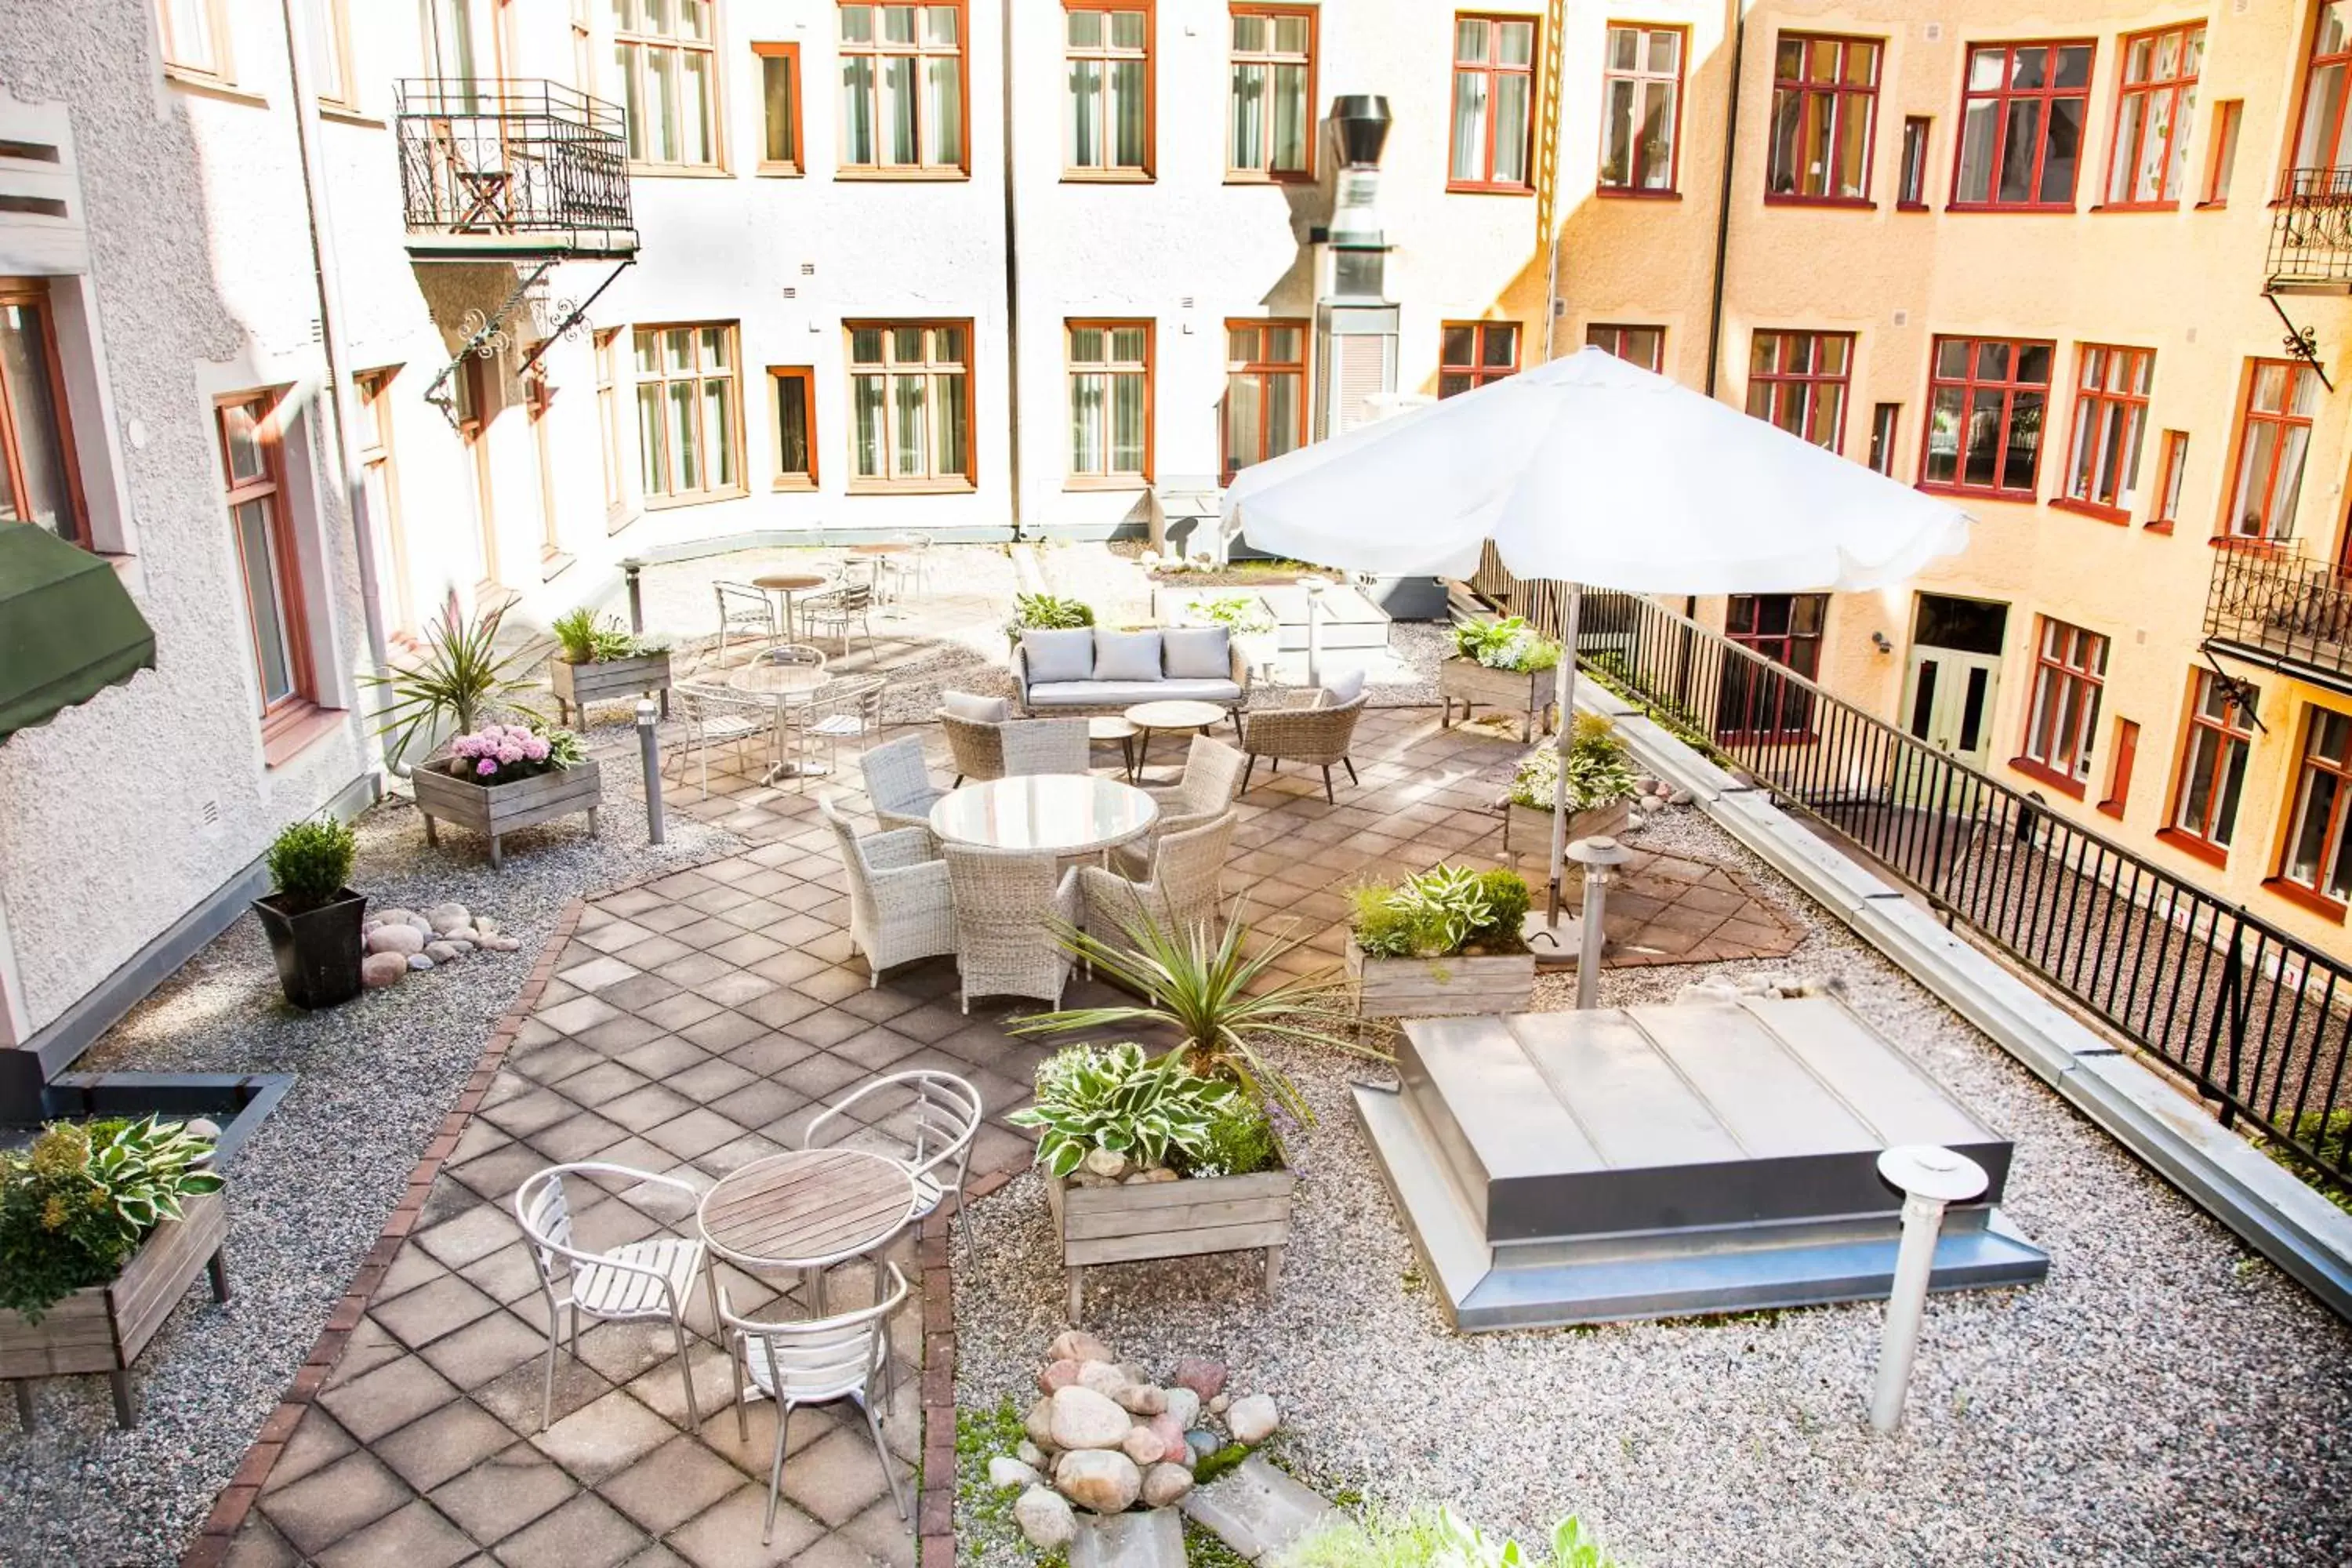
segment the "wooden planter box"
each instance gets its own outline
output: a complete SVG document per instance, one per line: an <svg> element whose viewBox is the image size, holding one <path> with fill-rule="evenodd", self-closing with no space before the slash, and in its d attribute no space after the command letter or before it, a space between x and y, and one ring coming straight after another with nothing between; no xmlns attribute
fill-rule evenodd
<svg viewBox="0 0 2352 1568"><path fill-rule="evenodd" d="M501 837L520 828L585 810L592 836L595 833L601 795L601 775L598 762L588 760L565 769L509 783L484 785L450 774L442 762L418 767L412 775L418 808L425 816L427 844L437 844L436 822L448 822L487 837L493 868L502 866Z"/></svg>
<svg viewBox="0 0 2352 1568"><path fill-rule="evenodd" d="M1535 958L1531 952L1491 955L1458 955L1435 959L1369 957L1350 937L1346 952L1346 973L1356 993L1360 1019L1503 1014L1528 1010L1535 974Z"/></svg>
<svg viewBox="0 0 2352 1568"><path fill-rule="evenodd" d="M1552 813L1524 806L1514 802L1506 806L1504 846L1506 855L1514 858L1549 859ZM1597 836L1616 836L1623 831L1630 814L1631 801L1624 801L1570 814L1567 842Z"/></svg>
<svg viewBox="0 0 2352 1568"><path fill-rule="evenodd" d="M1533 741L1538 717L1548 710L1557 688L1557 670L1518 672L1496 669L1464 658L1451 658L1441 663L1442 727L1451 727L1454 705L1460 703L1465 721L1478 705L1516 710L1523 714L1522 741Z"/></svg>
<svg viewBox="0 0 2352 1568"><path fill-rule="evenodd" d="M112 1283L81 1289L51 1305L36 1325L16 1311L0 1310L0 1380L16 1381L19 1414L28 1430L33 1422L29 1378L103 1373L110 1378L118 1426L128 1427L136 1420L128 1371L201 1270L209 1269L215 1301L228 1299L224 1253L227 1215L223 1195L213 1192L184 1200L182 1220L166 1222L151 1233Z"/></svg>
<svg viewBox="0 0 2352 1568"><path fill-rule="evenodd" d="M671 687L670 653L665 650L618 659L575 665L557 657L550 661L551 686L559 708L559 721L575 723L591 703L630 700L638 696L666 691Z"/></svg>
<svg viewBox="0 0 2352 1568"><path fill-rule="evenodd" d="M1263 1248L1265 1288L1270 1297L1277 1287L1283 1253L1289 1237L1297 1176L1286 1169L1247 1174L1100 1187L1073 1186L1059 1179L1049 1180L1048 1197L1065 1259L1071 1321L1082 1321L1084 1269L1093 1265Z"/></svg>

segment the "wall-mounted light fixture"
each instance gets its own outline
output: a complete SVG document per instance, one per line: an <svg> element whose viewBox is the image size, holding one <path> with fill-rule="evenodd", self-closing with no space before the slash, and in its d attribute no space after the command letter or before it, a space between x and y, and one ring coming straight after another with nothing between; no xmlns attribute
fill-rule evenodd
<svg viewBox="0 0 2352 1568"><path fill-rule="evenodd" d="M1893 651L1893 645L1885 632L1874 630L1871 635L1870 640L1876 650L1883 654Z"/></svg>

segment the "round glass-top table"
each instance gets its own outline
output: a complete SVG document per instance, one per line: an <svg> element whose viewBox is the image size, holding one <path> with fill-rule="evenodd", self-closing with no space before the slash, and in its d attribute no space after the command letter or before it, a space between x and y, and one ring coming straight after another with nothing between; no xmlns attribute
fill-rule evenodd
<svg viewBox="0 0 2352 1568"><path fill-rule="evenodd" d="M965 784L936 801L929 814L929 826L942 840L988 848L1074 857L1094 853L1133 840L1150 831L1159 817L1159 806L1145 792L1117 780L1074 774L1046 774L1009 778Z"/></svg>
<svg viewBox="0 0 2352 1568"><path fill-rule="evenodd" d="M768 700L773 705L775 731L780 753L787 749L791 712L806 702L833 679L822 665L778 663L756 658L726 670L725 685L750 697ZM786 756L766 771L761 783L772 785L779 778L822 775L824 768L805 757Z"/></svg>

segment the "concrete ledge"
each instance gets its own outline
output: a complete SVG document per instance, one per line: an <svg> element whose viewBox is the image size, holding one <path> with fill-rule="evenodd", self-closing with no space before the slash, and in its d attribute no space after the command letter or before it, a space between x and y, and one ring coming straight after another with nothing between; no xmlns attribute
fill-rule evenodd
<svg viewBox="0 0 2352 1568"><path fill-rule="evenodd" d="M1618 731L1654 774L1710 804L1727 795L1750 792L1753 788L1686 745L1656 721L1635 714L1613 715ZM1579 682L1576 704L1580 710L1588 708L1587 683ZM1617 700L1612 694L1602 694L1613 705Z"/></svg>

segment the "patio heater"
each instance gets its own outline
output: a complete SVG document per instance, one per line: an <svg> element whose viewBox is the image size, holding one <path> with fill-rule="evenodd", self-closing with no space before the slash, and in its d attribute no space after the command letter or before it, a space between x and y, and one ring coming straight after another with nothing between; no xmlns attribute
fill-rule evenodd
<svg viewBox="0 0 2352 1568"><path fill-rule="evenodd" d="M1344 433L1380 417L1396 387L1400 308L1385 297L1385 261L1389 252L1376 211L1380 159L1391 122L1387 100L1378 95L1344 95L1336 99L1328 121L1339 163L1334 212L1328 228L1320 233L1317 273L1314 437L1318 439Z"/></svg>

